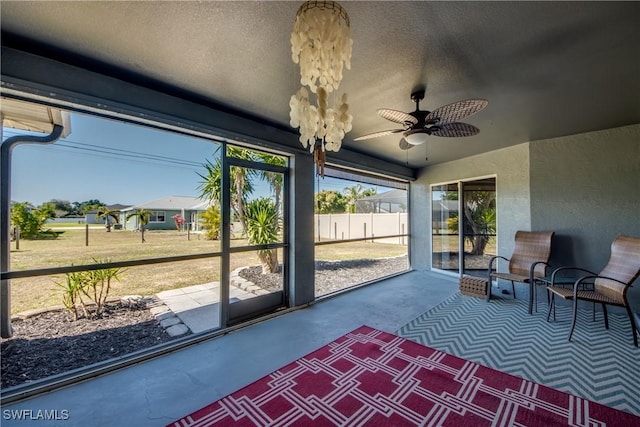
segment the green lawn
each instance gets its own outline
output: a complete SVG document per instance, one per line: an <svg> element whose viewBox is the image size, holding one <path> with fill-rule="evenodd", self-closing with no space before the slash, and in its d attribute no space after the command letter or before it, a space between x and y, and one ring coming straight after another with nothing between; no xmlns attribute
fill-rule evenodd
<svg viewBox="0 0 640 427"><path fill-rule="evenodd" d="M206 240L198 234L191 234L189 240L186 232L170 231L147 231L145 235L146 243L141 243L141 233L121 230L108 232L101 226L89 230L89 246L86 246L85 229L66 228L56 240L20 240L20 250L15 250L15 242L12 243L11 260L11 270L34 269L93 263L93 259L119 261L220 251L220 242ZM184 262L159 264L127 268L123 274L121 282L115 284L110 295L121 296L134 294L149 296L161 291L219 280L220 268L220 258L213 258ZM63 281L65 276L42 276L23 279L13 279L11 296L12 313L61 304L61 289L54 283ZM354 242L316 247L316 258L323 260L339 260L386 257L406 254L407 246L366 242ZM256 252L234 253L231 257L231 269L259 264ZM232 246L240 246L246 242L236 239Z"/></svg>

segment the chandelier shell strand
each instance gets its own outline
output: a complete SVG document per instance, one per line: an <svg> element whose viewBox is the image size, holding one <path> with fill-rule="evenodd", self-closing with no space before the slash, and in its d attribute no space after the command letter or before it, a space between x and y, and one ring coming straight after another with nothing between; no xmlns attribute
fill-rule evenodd
<svg viewBox="0 0 640 427"><path fill-rule="evenodd" d="M337 91L343 76L343 66L350 70L351 62L352 40L350 36L350 21L347 13L337 2L312 0L303 3L297 11L295 23L291 38L292 61L300 66L300 81L303 86L290 100L290 125L300 130L300 143L313 153L319 170L323 172L325 151L339 151L345 134L351 130L353 117L349 113L347 94L343 94L332 108L329 104L329 95ZM309 91L317 96L317 107L311 104Z"/></svg>

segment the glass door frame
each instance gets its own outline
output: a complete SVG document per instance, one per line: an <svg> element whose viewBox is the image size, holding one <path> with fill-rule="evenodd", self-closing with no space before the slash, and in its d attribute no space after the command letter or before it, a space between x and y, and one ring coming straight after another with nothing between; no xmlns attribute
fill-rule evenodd
<svg viewBox="0 0 640 427"><path fill-rule="evenodd" d="M496 201L497 199L497 175L492 175L488 175L436 183L430 185L430 192L431 196L430 201L431 235L430 254L431 270L444 274L459 277L464 276L464 217L463 213L464 193L464 184L489 179L495 179ZM458 200L458 216L463 219L458 221L458 228L457 233L459 237L458 242L458 264L457 273L453 270L447 270L433 267L433 202L433 189L438 186L457 184ZM496 216L496 242L498 233L497 214Z"/></svg>
<svg viewBox="0 0 640 427"><path fill-rule="evenodd" d="M430 185L430 213L431 225L430 223L431 236L430 241L431 241L429 253L430 253L430 260L431 270L436 271L443 274L455 276L459 274L450 269L438 268L434 267L434 235L433 231L434 221L434 205L435 201L433 198L434 188L452 185L456 185L456 190L458 194L457 207L458 216L459 218L461 205L460 200L460 181L449 181ZM460 269L460 258L459 256L460 252L463 248L460 244L460 239L458 239L458 272ZM457 233L460 234L461 229L459 223Z"/></svg>
<svg viewBox="0 0 640 427"><path fill-rule="evenodd" d="M222 156L222 165L221 226L222 253L221 260L221 292L220 321L221 327L232 326L253 318L287 307L289 290L289 250L289 220L290 202L289 191L290 185L289 166L281 166L230 157L227 153L227 147L231 144L223 143ZM281 173L283 177L282 200L282 210L283 214L282 223L282 242L258 245L231 247L231 177L230 170L232 166L269 172ZM282 291L273 292L263 295L258 295L247 300L230 303L230 276L231 254L236 253L283 248L283 287ZM252 148L246 148L247 150L256 151Z"/></svg>

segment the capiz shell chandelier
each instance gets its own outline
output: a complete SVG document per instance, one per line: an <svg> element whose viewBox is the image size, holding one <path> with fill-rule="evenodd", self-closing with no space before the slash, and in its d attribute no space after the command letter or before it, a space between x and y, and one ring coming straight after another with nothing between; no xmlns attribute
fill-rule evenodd
<svg viewBox="0 0 640 427"><path fill-rule="evenodd" d="M325 151L339 151L345 134L352 129L352 117L349 113L346 93L337 99L335 94L342 79L343 66L350 70L352 43L350 36L350 24L348 14L336 1L307 1L301 5L297 12L295 24L291 37L292 61L300 66L300 81L303 86L290 100L290 109L291 126L300 129L300 143L314 153L314 160L318 168L318 173L324 175ZM317 105L313 105L310 99L310 92L316 95ZM333 106L329 106L329 95L333 99Z"/></svg>

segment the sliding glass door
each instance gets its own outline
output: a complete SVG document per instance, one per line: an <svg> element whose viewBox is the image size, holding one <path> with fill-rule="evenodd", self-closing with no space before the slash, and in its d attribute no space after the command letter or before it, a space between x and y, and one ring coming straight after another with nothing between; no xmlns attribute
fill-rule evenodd
<svg viewBox="0 0 640 427"><path fill-rule="evenodd" d="M496 236L497 232L496 217L496 181L495 177L442 184L432 186L432 268L456 274L466 274L480 276L486 275L489 258L496 254Z"/></svg>
<svg viewBox="0 0 640 427"><path fill-rule="evenodd" d="M459 215L459 185L458 182L432 186L432 268L457 273L460 268L460 245L458 221Z"/></svg>
<svg viewBox="0 0 640 427"><path fill-rule="evenodd" d="M486 276L489 258L496 254L496 190L495 177L486 179L462 182L462 236L463 244L462 273L475 276Z"/></svg>

